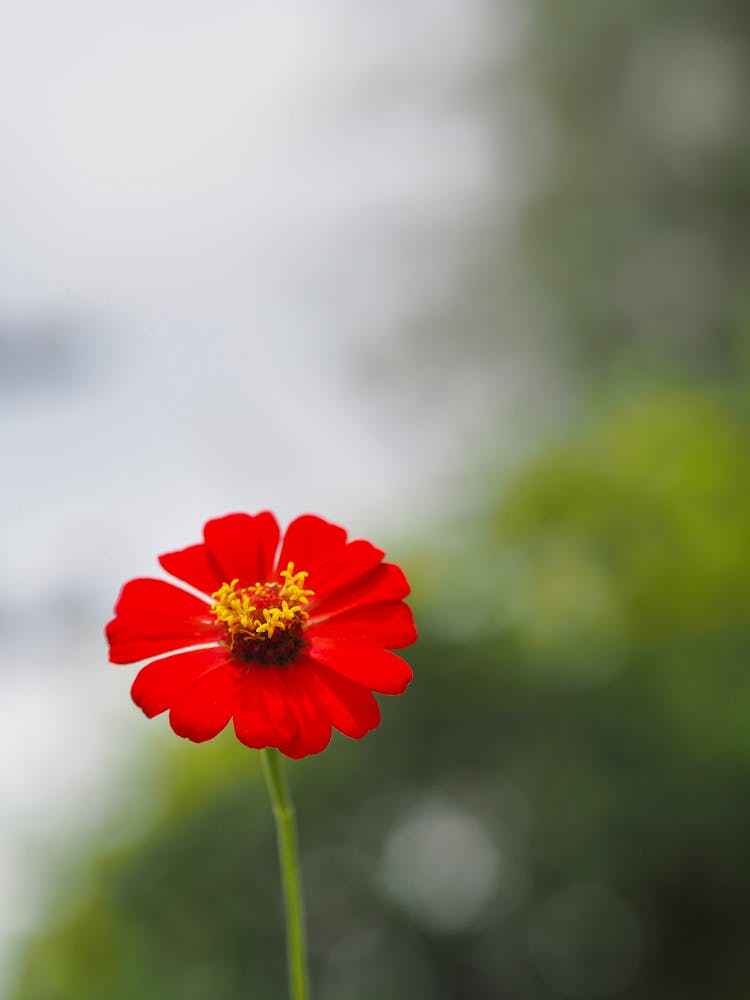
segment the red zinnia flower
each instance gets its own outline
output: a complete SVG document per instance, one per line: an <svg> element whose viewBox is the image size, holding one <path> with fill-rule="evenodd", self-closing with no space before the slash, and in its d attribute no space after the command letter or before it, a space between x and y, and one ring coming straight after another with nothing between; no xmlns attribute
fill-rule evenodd
<svg viewBox="0 0 750 1000"><path fill-rule="evenodd" d="M128 663L159 656L140 669L132 688L132 698L149 718L170 709L170 723L176 734L197 742L214 738L232 718L238 740L252 748L276 747L289 757L299 758L323 750L329 743L332 727L357 740L380 723L379 707L371 692L402 694L413 676L409 664L389 650L407 646L417 639L411 612L403 600L411 588L398 566L383 562L384 552L365 540L346 541L346 530L313 515L301 515L290 524L279 548L280 528L271 512L254 515L235 513L206 523L203 542L158 558L165 571L207 596L199 597L163 580L143 577L125 584L106 630L112 663Z"/></svg>

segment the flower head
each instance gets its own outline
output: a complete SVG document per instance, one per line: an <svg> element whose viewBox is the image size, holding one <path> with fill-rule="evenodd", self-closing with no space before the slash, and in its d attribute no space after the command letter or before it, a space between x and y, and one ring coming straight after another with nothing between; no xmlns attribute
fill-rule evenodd
<svg viewBox="0 0 750 1000"><path fill-rule="evenodd" d="M282 540L275 516L264 511L254 516L237 512L206 523L203 542L159 557L162 568L202 596L160 579L140 577L125 584L106 630L113 664L150 660L137 675L131 691L135 702L149 718L168 710L174 732L197 743L215 737L232 719L238 740L252 748L276 747L289 757L299 758L325 749L333 727L356 740L378 725L381 714L372 692L402 694L413 677L408 663L391 651L415 642L416 632L409 607L403 601L411 588L398 566L383 562L384 552L365 540L347 541L346 530L313 515L301 515L290 524Z"/></svg>

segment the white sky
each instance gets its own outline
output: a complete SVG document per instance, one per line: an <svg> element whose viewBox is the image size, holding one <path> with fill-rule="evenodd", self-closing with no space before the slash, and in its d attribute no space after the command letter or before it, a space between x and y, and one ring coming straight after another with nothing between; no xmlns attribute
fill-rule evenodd
<svg viewBox="0 0 750 1000"><path fill-rule="evenodd" d="M443 464L460 446L435 401L425 401L424 420L406 423L395 399L374 395L353 372L360 351L380 335L398 333L401 320L452 276L457 250L439 239L454 223L481 213L490 175L488 136L458 97L481 66L486 26L478 0L410 0L397 4L325 0L321 2L96 2L31 2L5 8L0 25L0 349L0 451L6 473L0 499L0 689L4 708L0 750L0 959L37 915L57 839L101 812L106 787L144 731L127 694L134 670L108 668L100 631L123 579L156 571L155 554L197 540L203 521L228 510L272 508L285 520L306 509L343 521L358 535L437 506L431 498ZM59 316L72 325L72 373L55 386L14 371L37 335L36 324Z"/></svg>

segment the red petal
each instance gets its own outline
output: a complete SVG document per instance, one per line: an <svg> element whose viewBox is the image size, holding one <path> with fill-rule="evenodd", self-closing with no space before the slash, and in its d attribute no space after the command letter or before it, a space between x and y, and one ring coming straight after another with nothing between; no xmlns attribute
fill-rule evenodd
<svg viewBox="0 0 750 1000"><path fill-rule="evenodd" d="M374 568L359 581L354 584L329 594L324 594L319 600L317 596L312 598L307 608L311 616L311 621L363 604L377 603L387 601L401 600L409 594L410 587L403 572L396 564L382 563Z"/></svg>
<svg viewBox="0 0 750 1000"><path fill-rule="evenodd" d="M333 640L342 640L391 649L401 648L409 645L416 641L417 635L411 611L404 602L388 602L377 604L367 605L353 609L309 626L308 635Z"/></svg>
<svg viewBox="0 0 750 1000"><path fill-rule="evenodd" d="M346 540L346 531L342 528L314 515L302 515L291 522L284 536L278 562L278 570L285 570L290 561L294 562L297 572L303 571L312 572L334 551L342 548Z"/></svg>
<svg viewBox="0 0 750 1000"><path fill-rule="evenodd" d="M290 706L287 693L276 668L262 666L251 670L241 681L239 701L234 713L234 728L239 741L252 748L261 749L267 746L278 747L293 740L297 731L296 717Z"/></svg>
<svg viewBox="0 0 750 1000"><path fill-rule="evenodd" d="M230 665L223 669L215 669L203 674L183 691L172 706L169 718L171 727L177 735L187 738L195 742L201 742L213 738L224 729L232 715L236 703L238 683L238 675Z"/></svg>
<svg viewBox="0 0 750 1000"><path fill-rule="evenodd" d="M218 642L222 633L213 618L175 618L163 616L138 614L119 616L108 623L106 633L110 646L110 663L130 663L186 647Z"/></svg>
<svg viewBox="0 0 750 1000"><path fill-rule="evenodd" d="M279 537L279 528L275 518L270 512L263 512L255 516L239 513L232 514L208 522L204 529L204 538L210 554L218 566L226 583L238 577L240 586L251 586L257 582L264 582L271 579L274 557Z"/></svg>
<svg viewBox="0 0 750 1000"><path fill-rule="evenodd" d="M306 584L315 591L315 600L320 601L324 596L342 588L349 587L378 565L383 558L384 552L365 540L357 540L347 544L332 554L318 570L311 572Z"/></svg>
<svg viewBox="0 0 750 1000"><path fill-rule="evenodd" d="M310 657L357 683L374 691L386 694L399 694L403 693L413 677L410 667L402 658L388 651L352 643L324 640L311 635L308 653Z"/></svg>
<svg viewBox="0 0 750 1000"><path fill-rule="evenodd" d="M137 578L124 585L114 610L116 615L155 615L179 618L200 617L207 615L209 605L199 598L166 581L152 578Z"/></svg>
<svg viewBox="0 0 750 1000"><path fill-rule="evenodd" d="M178 579L209 595L215 593L224 581L220 568L210 554L204 542L176 551L159 556L159 563L166 571Z"/></svg>
<svg viewBox="0 0 750 1000"><path fill-rule="evenodd" d="M280 536L280 530L277 520L271 512L265 511L255 515L255 523L258 534L259 556L259 580L263 582L271 580L275 564L275 559L279 544Z"/></svg>
<svg viewBox="0 0 750 1000"><path fill-rule="evenodd" d="M131 689L131 695L134 701L150 719L170 708L188 686L205 673L218 668L227 663L228 652L225 646L211 649L204 649L187 651L153 661L142 668L137 675Z"/></svg>
<svg viewBox="0 0 750 1000"><path fill-rule="evenodd" d="M289 703L297 719L298 731L294 739L278 748L286 755L296 759L320 752L327 747L331 737L331 721L314 694L315 681L303 664L293 663L282 669L279 673L289 697Z"/></svg>
<svg viewBox="0 0 750 1000"><path fill-rule="evenodd" d="M327 713L334 727L350 738L360 739L369 731L377 727L380 721L380 711L377 702L369 690L348 680L334 671L310 660L311 673L315 680L315 691L317 698Z"/></svg>

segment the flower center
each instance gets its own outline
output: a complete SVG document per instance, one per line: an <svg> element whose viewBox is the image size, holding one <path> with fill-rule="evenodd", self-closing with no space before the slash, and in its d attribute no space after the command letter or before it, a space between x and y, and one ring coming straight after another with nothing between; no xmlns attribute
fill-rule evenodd
<svg viewBox="0 0 750 1000"><path fill-rule="evenodd" d="M257 583L250 587L238 588L239 579L224 584L212 595L215 601L210 610L226 629L227 642L232 652L241 660L278 665L288 662L299 652L303 644L303 621L309 617L304 608L314 591L303 588L308 572L294 572L294 562L289 562L286 570L281 571L282 582Z"/></svg>

